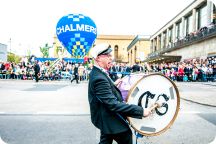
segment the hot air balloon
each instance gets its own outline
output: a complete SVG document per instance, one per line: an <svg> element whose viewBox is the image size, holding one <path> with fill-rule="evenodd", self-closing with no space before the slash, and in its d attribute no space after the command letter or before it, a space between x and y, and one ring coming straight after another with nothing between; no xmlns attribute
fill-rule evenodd
<svg viewBox="0 0 216 144"><path fill-rule="evenodd" d="M56 34L58 39L66 49L73 57L78 58L83 58L88 52L94 43L95 40L97 36L97 29L95 24L91 18L82 14L69 14L67 15L62 17L58 22L56 28Z"/></svg>

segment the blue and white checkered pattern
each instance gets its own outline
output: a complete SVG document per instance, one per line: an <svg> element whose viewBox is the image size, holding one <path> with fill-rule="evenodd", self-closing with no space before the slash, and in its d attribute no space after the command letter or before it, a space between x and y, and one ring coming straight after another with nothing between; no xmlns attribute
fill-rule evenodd
<svg viewBox="0 0 216 144"><path fill-rule="evenodd" d="M71 50L71 54L75 56L78 56L78 59L81 55L82 56L86 55L86 51L87 53L90 48L90 46L88 46L88 42L85 41L85 38L80 36L80 33L75 33L73 38L70 39L70 42L68 42L68 46L69 48L67 49Z"/></svg>
<svg viewBox="0 0 216 144"><path fill-rule="evenodd" d="M74 22L79 22L81 20L79 19L84 19L86 17L84 15L80 14L72 14L68 15L68 18L72 18Z"/></svg>

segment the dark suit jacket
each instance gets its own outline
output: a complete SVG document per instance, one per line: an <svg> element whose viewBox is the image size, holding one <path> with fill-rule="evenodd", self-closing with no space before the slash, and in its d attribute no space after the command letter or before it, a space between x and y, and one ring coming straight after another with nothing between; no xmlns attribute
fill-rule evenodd
<svg viewBox="0 0 216 144"><path fill-rule="evenodd" d="M74 70L73 74L78 76L78 67L75 67Z"/></svg>
<svg viewBox="0 0 216 144"><path fill-rule="evenodd" d="M39 64L35 64L34 68L35 74L38 74L40 72L40 68Z"/></svg>
<svg viewBox="0 0 216 144"><path fill-rule="evenodd" d="M91 118L92 123L104 133L107 134L114 134L126 131L130 128L129 127L128 124L122 119L126 119L126 116L128 116L141 119L143 115L143 108L136 105L129 105L123 102L123 100L121 94L119 90L113 83L106 73L94 66L90 74L88 93L88 97L90 106ZM121 117L118 115L119 113Z"/></svg>
<svg viewBox="0 0 216 144"><path fill-rule="evenodd" d="M140 66L136 64L132 66L132 70L133 72L137 72L140 71Z"/></svg>

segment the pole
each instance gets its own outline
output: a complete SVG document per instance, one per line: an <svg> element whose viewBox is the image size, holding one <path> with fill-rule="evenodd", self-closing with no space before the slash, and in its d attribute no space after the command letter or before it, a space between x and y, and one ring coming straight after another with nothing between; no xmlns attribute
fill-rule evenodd
<svg viewBox="0 0 216 144"><path fill-rule="evenodd" d="M10 45L10 55L11 53L11 37L9 41Z"/></svg>

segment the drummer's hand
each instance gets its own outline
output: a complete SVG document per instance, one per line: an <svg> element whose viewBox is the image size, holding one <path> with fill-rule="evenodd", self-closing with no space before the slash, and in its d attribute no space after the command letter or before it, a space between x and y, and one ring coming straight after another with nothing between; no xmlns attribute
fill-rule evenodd
<svg viewBox="0 0 216 144"><path fill-rule="evenodd" d="M122 79L117 79L114 83L116 86L121 82L122 82Z"/></svg>
<svg viewBox="0 0 216 144"><path fill-rule="evenodd" d="M143 115L145 117L147 117L152 114L152 112L150 108L144 108Z"/></svg>

